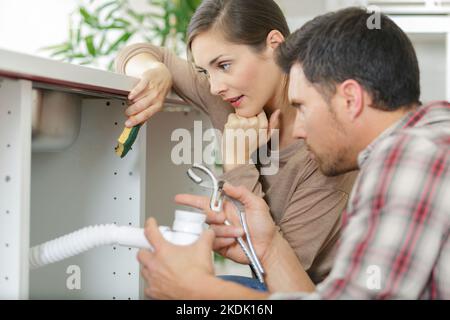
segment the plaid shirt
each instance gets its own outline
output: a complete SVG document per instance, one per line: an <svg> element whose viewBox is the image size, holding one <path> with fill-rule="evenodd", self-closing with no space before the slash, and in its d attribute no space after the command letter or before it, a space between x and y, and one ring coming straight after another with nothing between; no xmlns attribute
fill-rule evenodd
<svg viewBox="0 0 450 320"><path fill-rule="evenodd" d="M449 237L450 223L450 104L446 102L435 102L408 114L403 119L387 130L359 154L358 161L361 170L353 190L343 221L343 231L333 269L327 279L318 285L314 293L273 294L270 298L277 299L450 299L450 241Z"/></svg>

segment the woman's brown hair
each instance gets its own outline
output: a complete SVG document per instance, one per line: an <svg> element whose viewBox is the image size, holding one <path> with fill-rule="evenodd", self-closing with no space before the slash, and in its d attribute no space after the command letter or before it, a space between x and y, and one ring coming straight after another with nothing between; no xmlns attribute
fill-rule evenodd
<svg viewBox="0 0 450 320"><path fill-rule="evenodd" d="M213 29L219 30L229 42L248 45L258 52L265 48L267 35L273 30L278 30L285 38L291 33L285 18L279 6L272 0L204 0L193 15L188 28L188 43L187 45L188 55L191 56L191 48L192 42L197 35L203 32Z"/></svg>

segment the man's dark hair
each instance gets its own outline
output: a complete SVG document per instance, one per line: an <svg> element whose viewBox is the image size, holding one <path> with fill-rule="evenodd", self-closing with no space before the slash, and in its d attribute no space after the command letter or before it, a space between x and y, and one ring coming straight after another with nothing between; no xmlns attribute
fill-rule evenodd
<svg viewBox="0 0 450 320"><path fill-rule="evenodd" d="M277 53L277 62L287 74L294 63L300 63L307 79L318 88L319 92L328 98L335 94L336 85L351 78L361 84L372 97L373 101L372 107L388 111L396 110L400 107L420 104L420 73L416 54L411 42L405 33L389 18L385 15L380 13L380 29L371 29L367 26L372 14L360 8L349 8L317 17L306 24L287 38L286 42L279 46Z"/></svg>

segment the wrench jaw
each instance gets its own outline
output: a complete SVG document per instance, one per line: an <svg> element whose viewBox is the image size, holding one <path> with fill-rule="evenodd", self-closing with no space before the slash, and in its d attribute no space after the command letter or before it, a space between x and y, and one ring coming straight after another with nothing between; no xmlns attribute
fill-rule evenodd
<svg viewBox="0 0 450 320"><path fill-rule="evenodd" d="M223 207L223 203L225 195L223 191L223 187L225 183L224 181L220 180L219 180L217 186L218 184L218 186L217 190L214 190L211 196L210 205L211 210L215 212L219 213L222 211Z"/></svg>

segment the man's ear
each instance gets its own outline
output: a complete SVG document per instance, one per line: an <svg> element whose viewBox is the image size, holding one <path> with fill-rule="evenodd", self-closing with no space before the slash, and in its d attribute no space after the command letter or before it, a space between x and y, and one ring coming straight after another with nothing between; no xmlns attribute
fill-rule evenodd
<svg viewBox="0 0 450 320"><path fill-rule="evenodd" d="M345 112L350 122L354 122L362 113L364 109L365 97L365 93L364 88L356 81L351 79L343 82L337 88L338 93L341 99L345 101Z"/></svg>
<svg viewBox="0 0 450 320"><path fill-rule="evenodd" d="M277 30L273 30L267 35L266 42L266 47L271 49L274 50L282 43L285 41L285 38L281 32Z"/></svg>

